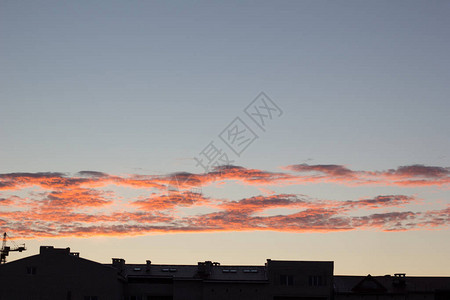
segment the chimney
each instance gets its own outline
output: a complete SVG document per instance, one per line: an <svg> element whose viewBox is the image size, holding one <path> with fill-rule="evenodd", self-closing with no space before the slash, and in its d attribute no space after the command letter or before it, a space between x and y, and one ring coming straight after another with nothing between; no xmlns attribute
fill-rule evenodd
<svg viewBox="0 0 450 300"><path fill-rule="evenodd" d="M119 272L123 271L125 264L125 260L121 258L112 258L112 266L118 270Z"/></svg>
<svg viewBox="0 0 450 300"><path fill-rule="evenodd" d="M149 272L150 271L151 261L150 260L146 260L146 272Z"/></svg>
<svg viewBox="0 0 450 300"><path fill-rule="evenodd" d="M204 262L198 262L198 267L197 271L200 276L205 277L209 276L211 274L211 270L213 263L210 261L206 261Z"/></svg>

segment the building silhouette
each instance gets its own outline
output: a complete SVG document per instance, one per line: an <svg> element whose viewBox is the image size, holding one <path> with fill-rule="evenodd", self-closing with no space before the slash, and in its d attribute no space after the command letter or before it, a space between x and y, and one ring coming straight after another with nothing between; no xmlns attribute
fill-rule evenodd
<svg viewBox="0 0 450 300"><path fill-rule="evenodd" d="M70 252L70 248L55 248L51 246L41 246L39 254L0 265L0 300L30 299L49 300L169 300L210 300L234 299L301 300L360 300L375 299L406 300L433 299L437 300L450 299L450 277L407 277L403 274L379 277L365 276L333 276L333 261L291 261L269 260L263 265L258 266L224 265L210 261L200 262L196 265L167 265L153 264L148 260L142 264L126 264L125 259L113 258L111 264L102 264L81 258L78 253Z"/></svg>
<svg viewBox="0 0 450 300"><path fill-rule="evenodd" d="M407 276L403 273L398 273L393 276L389 275L381 276L371 276L370 274L366 276L334 276L334 290L335 300L373 300L378 299L382 300L386 299L395 300L450 300L450 277L429 277Z"/></svg>

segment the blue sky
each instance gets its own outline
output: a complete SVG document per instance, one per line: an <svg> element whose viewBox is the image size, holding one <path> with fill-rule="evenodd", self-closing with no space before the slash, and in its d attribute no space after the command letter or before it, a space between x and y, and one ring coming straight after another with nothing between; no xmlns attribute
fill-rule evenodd
<svg viewBox="0 0 450 300"><path fill-rule="evenodd" d="M27 238L31 246L28 255L42 243L69 246L90 258L105 262L114 256L122 256L129 261L143 261L153 252L152 261L190 263L208 258L231 263L263 263L265 258L336 260L336 272L342 274L386 273L399 271L427 275L448 274L448 225L450 145L449 115L450 43L449 3L445 1L230 1L224 2L188 1L76 1L1 1L0 9L0 174L20 174L13 178L4 175L1 182L15 187L0 190L0 212L46 210L64 196L84 207L59 213L87 213L101 217L116 210L131 212L129 205L155 211L153 195L164 192L154 187L137 188L100 180L101 186L78 186L80 194L66 193L72 186L59 187L33 181L45 172L61 172L55 178L81 178L79 171L98 171L124 180L144 175L163 182L175 172L206 173L193 159L213 140L241 169L301 176L292 182L273 180L257 183L255 177L234 177L228 173L214 181L202 182L203 205L165 207L164 215L204 214L225 209L226 203L261 196L279 199L287 195L303 195L311 202L373 200L380 196L406 196L407 201L401 205L392 197L380 213L407 212L421 213L421 218L431 211L443 218L439 226L421 229L430 219L417 221L416 227L394 232L372 226L340 231L297 228L295 233L282 228L270 231L225 226L213 231L189 233L151 231L122 233L108 238L105 233L45 235L37 233L38 227L45 231L60 226L58 222L42 225L44 215L25 215L27 226L36 231L28 237L19 226L20 216L0 215L3 228L14 236ZM254 131L258 138L238 157L217 137L238 116ZM284 113L268 122L264 133L243 111L263 90ZM285 215L302 209L277 204L270 215ZM362 183L340 173L331 173L338 165L346 175L368 178L378 183ZM398 248L405 256L394 260L389 250ZM369 212L347 211L345 215L366 216ZM181 240L188 250L179 253ZM301 170L286 167L305 165ZM204 251L201 245L212 240ZM350 263L356 256L359 264ZM272 247L275 239L280 247Z"/></svg>

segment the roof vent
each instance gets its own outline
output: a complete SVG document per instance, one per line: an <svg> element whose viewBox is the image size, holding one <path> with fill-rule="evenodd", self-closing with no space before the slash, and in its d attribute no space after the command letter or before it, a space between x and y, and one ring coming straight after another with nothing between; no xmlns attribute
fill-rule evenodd
<svg viewBox="0 0 450 300"><path fill-rule="evenodd" d="M393 285L397 287L402 287L406 285L406 274L404 273L396 273L394 274Z"/></svg>

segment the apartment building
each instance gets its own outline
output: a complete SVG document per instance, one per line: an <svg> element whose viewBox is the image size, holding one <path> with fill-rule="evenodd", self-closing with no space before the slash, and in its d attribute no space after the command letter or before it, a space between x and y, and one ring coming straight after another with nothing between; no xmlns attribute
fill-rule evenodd
<svg viewBox="0 0 450 300"><path fill-rule="evenodd" d="M113 258L111 264L102 264L81 258L79 254L71 252L69 248L55 248L51 246L41 246L39 254L0 265L0 300L54 300L213 300L238 299L247 300L371 300L450 300L450 277L408 277L404 274L377 277L367 276L333 276L333 261L285 261L268 259L264 265L223 265L218 262L206 261L193 265L180 265L154 264L149 260L139 264L127 264L123 258Z"/></svg>

